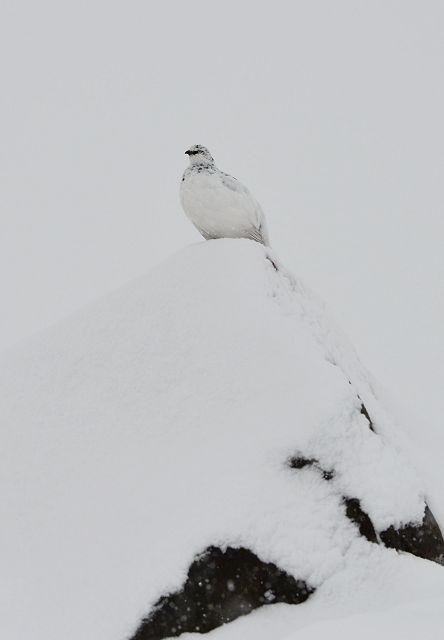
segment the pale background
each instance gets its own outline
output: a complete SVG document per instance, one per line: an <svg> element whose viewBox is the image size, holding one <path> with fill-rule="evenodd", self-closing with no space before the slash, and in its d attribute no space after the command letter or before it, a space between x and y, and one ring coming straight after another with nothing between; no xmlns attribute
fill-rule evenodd
<svg viewBox="0 0 444 640"><path fill-rule="evenodd" d="M435 470L439 471L443 426L444 226L444 2L399 0L272 2L195 2L2 0L0 26L0 221L0 349L9 346L138 275L199 236L181 212L178 196L179 179L186 164L185 149L196 142L208 145L221 168L241 179L259 199L267 215L273 248L290 269L305 279L324 299L357 348L363 361L416 420L418 447L435 454Z"/></svg>

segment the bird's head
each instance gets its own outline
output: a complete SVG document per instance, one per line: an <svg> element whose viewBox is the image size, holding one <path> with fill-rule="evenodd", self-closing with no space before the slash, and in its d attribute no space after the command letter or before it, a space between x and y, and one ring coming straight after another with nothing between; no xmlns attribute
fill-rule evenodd
<svg viewBox="0 0 444 640"><path fill-rule="evenodd" d="M214 165L214 160L211 154L207 148L202 145L196 144L191 147L185 152L189 157L190 165Z"/></svg>

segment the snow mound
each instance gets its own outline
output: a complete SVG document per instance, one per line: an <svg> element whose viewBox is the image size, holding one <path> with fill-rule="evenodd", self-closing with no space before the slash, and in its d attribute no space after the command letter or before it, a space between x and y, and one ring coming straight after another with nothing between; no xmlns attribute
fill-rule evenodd
<svg viewBox="0 0 444 640"><path fill-rule="evenodd" d="M318 591L307 603L292 609L313 610L338 576L359 574L359 567L387 568L392 586L401 573L416 576L426 571L443 587L442 569L366 541L346 512L348 499L354 499L371 521L377 542L385 531L423 522L426 501L420 480L402 451L402 435L375 399L369 378L350 347L326 318L321 305L261 245L245 240L217 240L188 247L149 274L1 357L0 365L2 449L1 474L1 562L4 593L0 618L2 637L15 640L30 636L36 640L120 640L128 638L161 595L181 589L192 561L208 547L247 549ZM345 578L339 591L347 596ZM230 625L213 633L229 633Z"/></svg>

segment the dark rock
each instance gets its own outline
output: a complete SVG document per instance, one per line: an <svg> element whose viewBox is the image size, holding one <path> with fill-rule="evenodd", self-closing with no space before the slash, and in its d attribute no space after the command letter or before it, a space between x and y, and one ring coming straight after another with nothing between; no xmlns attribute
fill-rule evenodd
<svg viewBox="0 0 444 640"><path fill-rule="evenodd" d="M303 456L294 456L288 460L288 464L291 468L296 469L302 469L308 466L311 466L317 469L322 475L324 479L328 481L334 478L334 470L326 470L320 466L319 461L314 458L306 458Z"/></svg>
<svg viewBox="0 0 444 640"><path fill-rule="evenodd" d="M378 534L380 541L387 547L412 554L444 565L444 540L440 528L428 506L426 505L423 521L419 524L410 524L398 529L393 526ZM371 542L378 542L378 537L370 517L362 510L359 500L354 498L344 498L344 503L346 507L346 515L358 526L360 533Z"/></svg>
<svg viewBox="0 0 444 640"><path fill-rule="evenodd" d="M344 498L344 502L346 509L346 514L349 519L356 524L361 535L371 542L378 543L376 532L370 517L362 510L359 499L353 498Z"/></svg>
<svg viewBox="0 0 444 640"><path fill-rule="evenodd" d="M307 466L311 466L315 464L317 465L318 461L316 459L312 458L306 458L302 456L297 456L290 458L290 459L288 463L291 468L297 469L301 469Z"/></svg>
<svg viewBox="0 0 444 640"><path fill-rule="evenodd" d="M297 580L272 563L264 563L254 553L244 548L237 549L229 547L224 551L216 547L210 547L191 564L186 582L180 591L162 597L156 604L152 612L142 622L131 640L158 640L188 632L197 632L204 633L244 615L261 606L274 603L298 604L305 601L314 590L301 580Z"/></svg>
<svg viewBox="0 0 444 640"><path fill-rule="evenodd" d="M380 537L385 546L399 550L411 553L422 558L434 561L444 566L444 540L438 524L428 506L426 505L423 520L421 524L409 524L397 530L392 526L380 533Z"/></svg>
<svg viewBox="0 0 444 640"><path fill-rule="evenodd" d="M371 431L375 432L374 426L369 414L364 404L364 403L361 402L360 413L366 418L369 423L369 427Z"/></svg>

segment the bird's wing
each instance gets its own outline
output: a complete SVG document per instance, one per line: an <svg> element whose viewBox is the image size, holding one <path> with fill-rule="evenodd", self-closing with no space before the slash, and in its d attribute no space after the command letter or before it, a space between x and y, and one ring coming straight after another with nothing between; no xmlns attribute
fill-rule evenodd
<svg viewBox="0 0 444 640"><path fill-rule="evenodd" d="M228 174L220 172L222 184L233 192L238 204L246 213L251 223L252 227L249 234L252 239L267 245L269 244L268 234L266 225L265 216L259 204L244 185L235 178Z"/></svg>

